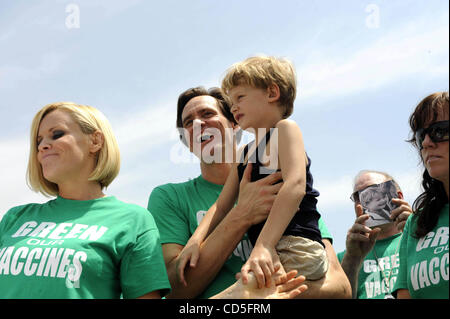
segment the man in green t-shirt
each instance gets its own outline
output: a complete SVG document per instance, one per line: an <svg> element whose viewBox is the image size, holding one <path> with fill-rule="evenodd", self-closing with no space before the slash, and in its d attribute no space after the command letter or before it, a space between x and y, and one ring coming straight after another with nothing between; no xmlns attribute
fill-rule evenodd
<svg viewBox="0 0 450 319"><path fill-rule="evenodd" d="M164 258L172 288L169 298L207 298L227 288L236 281L235 277L250 254L252 247L246 236L247 228L266 219L281 184L275 184L282 176L278 172L256 182L243 181L240 185L239 198L236 205L212 232L201 246L200 257L195 267L187 267L185 274L187 286L183 285L177 277L177 257L197 227L207 210L216 202L231 168L231 162L224 159L225 155L236 159L236 141L233 134L228 134L238 128L219 89L207 90L203 88L188 89L178 98L177 125L181 133L180 138L200 160L201 176L183 183L162 185L154 189L149 197L148 208L154 217L160 232ZM308 290L300 297L331 297L342 298L350 296L350 286L331 246L331 236L322 221L320 221L322 236L326 245L330 268L325 278L315 282L307 282ZM222 156L219 160L207 161L202 155L206 152L213 157L221 151ZM197 133L194 127L199 128Z"/></svg>
<svg viewBox="0 0 450 319"><path fill-rule="evenodd" d="M391 293L398 274L399 260L399 246L402 235L402 230L408 217L412 212L410 205L403 199L403 195L399 186L391 176L383 172L363 170L355 177L352 198L355 204L356 221L348 232L346 242L346 250L337 255L352 287L352 297L358 299L384 299L393 298ZM369 214L363 214L363 209L359 200L358 192L374 185L383 183L390 180L393 182L396 188L398 198L393 198L392 203L399 206L393 210L390 217L393 222L378 226L372 229L364 224L369 218Z"/></svg>

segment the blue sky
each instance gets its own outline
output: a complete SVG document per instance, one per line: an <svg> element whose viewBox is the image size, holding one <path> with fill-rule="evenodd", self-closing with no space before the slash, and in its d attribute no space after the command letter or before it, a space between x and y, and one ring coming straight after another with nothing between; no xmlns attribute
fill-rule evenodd
<svg viewBox="0 0 450 319"><path fill-rule="evenodd" d="M199 175L199 166L197 162L173 163L170 152L182 147L177 138L175 123L177 97L185 89L199 85L218 86L225 71L231 64L259 53L287 57L295 64L298 80L298 94L292 117L302 129L307 152L311 159L315 185L321 193L318 207L333 236L336 251L344 250L346 233L354 220L353 206L349 199L353 177L362 169L385 170L397 179L410 204L420 192L421 167L416 151L404 141L409 137L408 117L417 103L429 93L449 89L449 6L446 0L416 1L315 1L283 0L275 1L238 0L143 1L139 0L113 1L7 1L0 2L0 172L0 217L12 206L33 202L45 202L46 198L29 190L25 182L30 124L33 116L45 104L58 101L72 101L97 107L110 119L121 148L122 166L120 175L107 190L108 194L146 207L148 196L155 186L169 182L180 182ZM74 15L73 6L79 11L79 28L71 28Z"/></svg>

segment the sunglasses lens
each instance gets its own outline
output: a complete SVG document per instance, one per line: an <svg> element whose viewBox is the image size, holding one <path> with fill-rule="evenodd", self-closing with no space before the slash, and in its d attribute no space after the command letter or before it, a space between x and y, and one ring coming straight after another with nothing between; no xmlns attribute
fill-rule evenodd
<svg viewBox="0 0 450 319"><path fill-rule="evenodd" d="M355 192L351 194L350 199L354 202L359 202L359 193L357 192Z"/></svg>
<svg viewBox="0 0 450 319"><path fill-rule="evenodd" d="M416 145L421 148L422 148L422 144L424 139L425 131L424 129L420 129L415 133L415 137Z"/></svg>
<svg viewBox="0 0 450 319"><path fill-rule="evenodd" d="M441 142L449 140L449 121L441 121L435 123L431 125L425 129L418 129L415 135L415 140L417 145L421 148L426 135L428 134L430 138L434 143Z"/></svg>
<svg viewBox="0 0 450 319"><path fill-rule="evenodd" d="M435 142L440 142L445 141L449 139L449 135L448 124L445 128L442 124L442 126L438 126L431 128L430 126L430 138Z"/></svg>

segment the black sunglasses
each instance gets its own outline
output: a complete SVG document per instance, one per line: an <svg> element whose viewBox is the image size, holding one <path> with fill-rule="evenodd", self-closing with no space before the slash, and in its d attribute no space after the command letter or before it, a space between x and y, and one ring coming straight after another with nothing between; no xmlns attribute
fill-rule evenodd
<svg viewBox="0 0 450 319"><path fill-rule="evenodd" d="M417 130L415 134L415 141L417 146L421 149L423 148L422 144L427 134L434 143L448 141L449 139L449 120L436 122L432 124L427 128L422 128Z"/></svg>
<svg viewBox="0 0 450 319"><path fill-rule="evenodd" d="M351 200L355 203L359 203L359 191L356 191L352 193L350 197Z"/></svg>

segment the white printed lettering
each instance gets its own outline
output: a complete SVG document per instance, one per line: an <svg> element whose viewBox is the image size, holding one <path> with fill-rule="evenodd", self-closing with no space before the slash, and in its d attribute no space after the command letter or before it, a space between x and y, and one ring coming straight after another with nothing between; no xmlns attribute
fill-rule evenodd
<svg viewBox="0 0 450 319"><path fill-rule="evenodd" d="M4 252L0 260L0 274L3 274L8 275L9 273L9 269L11 256L14 249L13 245L12 247L8 247Z"/></svg>
<svg viewBox="0 0 450 319"><path fill-rule="evenodd" d="M434 232L429 232L428 234L421 238L420 238L416 247L416 251L418 252L423 249L428 248L429 245L434 236Z"/></svg>
<svg viewBox="0 0 450 319"><path fill-rule="evenodd" d="M79 234L83 233L81 232L83 231L89 227L88 225L80 224L75 224L73 228L71 230L64 238L66 239L73 238L77 238Z"/></svg>
<svg viewBox="0 0 450 319"><path fill-rule="evenodd" d="M438 270L439 264L439 259L438 257L434 257L429 263L429 269L428 271L430 280L432 284L438 284L440 279L439 272L439 268ZM434 269L438 268L437 269L437 270Z"/></svg>
<svg viewBox="0 0 450 319"><path fill-rule="evenodd" d="M85 239L89 238L91 240L95 241L99 239L108 229L107 227L101 226L98 230L98 226L94 225L92 226L90 226L83 234L79 236L79 239Z"/></svg>
<svg viewBox="0 0 450 319"><path fill-rule="evenodd" d="M37 225L37 222L33 221L30 221L25 223L18 229L18 231L10 237L14 237L13 238L25 236L31 232Z"/></svg>
<svg viewBox="0 0 450 319"><path fill-rule="evenodd" d="M21 247L17 249L12 259L10 269L11 271L11 275L18 275L21 271L23 267L24 263L22 262L18 262L18 259L21 258L25 258L27 254L29 249L26 247Z"/></svg>
<svg viewBox="0 0 450 319"><path fill-rule="evenodd" d="M51 250L50 248L45 248L43 255L39 264L38 269L36 275L41 277L44 270L44 268L47 258L48 255Z"/></svg>
<svg viewBox="0 0 450 319"><path fill-rule="evenodd" d="M79 279L81 275L82 271L82 266L80 261L86 262L85 261L87 260L87 256L85 252L81 251L77 251L79 252L76 252L73 258L73 267L70 268L68 274L68 279L73 282L77 282Z"/></svg>
<svg viewBox="0 0 450 319"><path fill-rule="evenodd" d="M441 259L440 268L442 279L448 281L449 279L449 252L445 253Z"/></svg>
<svg viewBox="0 0 450 319"><path fill-rule="evenodd" d="M38 266L37 263L33 263L33 260L34 258L39 259L42 253L42 248L33 248L28 255L25 266L24 273L26 276L30 276L34 274Z"/></svg>
<svg viewBox="0 0 450 319"><path fill-rule="evenodd" d="M52 231L48 237L50 239L60 239L63 237L59 235L66 233L68 230L67 228L72 226L72 223L62 223L58 225L54 231Z"/></svg>
<svg viewBox="0 0 450 319"><path fill-rule="evenodd" d="M56 225L56 223L50 222L42 222L39 226L35 228L33 232L32 232L27 236L34 237L39 237L44 238L49 234L50 230L54 228Z"/></svg>
<svg viewBox="0 0 450 319"><path fill-rule="evenodd" d="M70 264L71 260L68 258L75 253L75 250L71 249L66 249L63 256L59 266L59 270L57 276L59 278L65 278L67 273L66 267Z"/></svg>
<svg viewBox="0 0 450 319"><path fill-rule="evenodd" d="M50 277L55 277L58 267L61 256L64 250L64 248L53 248L48 258L46 267L44 272L44 276L49 276L49 271L50 273Z"/></svg>
<svg viewBox="0 0 450 319"><path fill-rule="evenodd" d="M433 247L445 245L448 243L449 237L449 228L447 227L440 227L436 232L434 239L431 244L431 247Z"/></svg>

